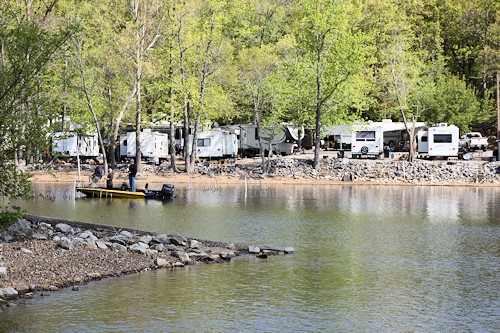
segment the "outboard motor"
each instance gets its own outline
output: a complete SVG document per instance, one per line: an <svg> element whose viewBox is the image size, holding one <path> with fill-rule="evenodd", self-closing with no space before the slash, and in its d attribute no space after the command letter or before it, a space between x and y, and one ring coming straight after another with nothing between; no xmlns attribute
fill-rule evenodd
<svg viewBox="0 0 500 333"><path fill-rule="evenodd" d="M163 198L170 198L174 197L174 185L172 184L163 184L161 191Z"/></svg>

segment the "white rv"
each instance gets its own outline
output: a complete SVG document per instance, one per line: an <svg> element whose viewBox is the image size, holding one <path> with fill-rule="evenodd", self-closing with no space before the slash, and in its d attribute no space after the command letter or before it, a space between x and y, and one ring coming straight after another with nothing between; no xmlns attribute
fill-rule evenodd
<svg viewBox="0 0 500 333"><path fill-rule="evenodd" d="M238 144L236 134L223 130L220 128L214 128L208 131L203 131L198 134L197 143L197 157L204 158L214 159L230 157L236 157L238 152ZM191 147L194 135L190 135L189 138Z"/></svg>
<svg viewBox="0 0 500 333"><path fill-rule="evenodd" d="M99 154L99 147L97 134L93 135L79 135L73 132L55 132L52 137L52 154L59 154L66 157L75 157L79 156L81 158L96 158Z"/></svg>
<svg viewBox="0 0 500 333"><path fill-rule="evenodd" d="M426 130L419 130L417 133L417 152L420 153L427 153L429 149L428 140L428 131Z"/></svg>
<svg viewBox="0 0 500 333"><path fill-rule="evenodd" d="M140 135L140 141L141 157L145 160L156 164L160 164L164 160L168 159L168 134L165 133L153 132L149 130L144 130ZM135 132L127 132L126 136L122 136L120 140L120 154L126 153L127 158L136 158L136 133Z"/></svg>
<svg viewBox="0 0 500 333"><path fill-rule="evenodd" d="M260 153L259 138L259 134L263 141L264 149L266 153L270 146L273 151L278 154L285 155L292 154L298 146L299 136L301 141L304 137L305 133L303 126L300 130L295 126L287 124L282 124L266 128L261 128L261 132L258 133L256 124L236 124L232 125L223 126L223 128L237 135L238 143L239 155L250 157L254 157Z"/></svg>
<svg viewBox="0 0 500 333"><path fill-rule="evenodd" d="M352 158L360 158L363 156L370 156L375 158L382 157L384 146L384 141L383 130L379 126L365 125L361 125L353 127L352 136L352 144L351 146Z"/></svg>
<svg viewBox="0 0 500 333"><path fill-rule="evenodd" d="M459 128L453 125L448 126L446 123L440 123L438 126L430 127L427 132L420 131L418 135L419 140L418 147L418 152L421 153L427 152L430 158L439 157L457 157L459 152Z"/></svg>

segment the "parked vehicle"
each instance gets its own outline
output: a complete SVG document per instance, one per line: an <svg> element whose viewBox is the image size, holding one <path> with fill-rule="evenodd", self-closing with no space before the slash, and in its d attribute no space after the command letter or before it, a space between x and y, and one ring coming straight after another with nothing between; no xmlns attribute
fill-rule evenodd
<svg viewBox="0 0 500 333"><path fill-rule="evenodd" d="M165 133L153 132L149 130L145 130L141 132L140 139L141 141L140 146L142 159L155 164L159 164L168 158L168 134ZM135 132L126 132L128 133L120 138L120 152L121 158L136 158L136 133Z"/></svg>
<svg viewBox="0 0 500 333"><path fill-rule="evenodd" d="M217 159L221 158L236 157L238 152L238 146L236 134L220 129L222 128L214 128L208 131L203 131L198 134L197 143L197 157L202 158ZM190 142L189 143L191 148L194 135L190 135L189 138Z"/></svg>
<svg viewBox="0 0 500 333"><path fill-rule="evenodd" d="M433 127L429 127L427 131L419 131L417 136L418 140L418 153L428 153L429 158L442 157L446 158L451 157L458 157L459 151L459 131L458 127L444 123L441 123L437 126Z"/></svg>
<svg viewBox="0 0 500 333"><path fill-rule="evenodd" d="M351 148L352 158L360 158L363 156L367 156L377 158L382 156L384 146L383 137L383 131L380 127L376 126L366 125L355 126L352 133L352 144Z"/></svg>
<svg viewBox="0 0 500 333"><path fill-rule="evenodd" d="M223 128L237 135L238 147L238 154L241 156L252 157L257 156L260 152L259 135L263 142L265 153L267 153L270 147L274 153L284 155L292 154L298 146L298 142L304 138L305 134L304 128L299 128L293 125L287 124L280 124L272 127L262 128L260 133L258 133L256 124L234 124L223 126Z"/></svg>
<svg viewBox="0 0 500 333"><path fill-rule="evenodd" d="M460 140L460 147L466 151L472 151L482 149L480 150L486 151L488 144L488 140L487 138L482 136L480 132L470 132L463 134Z"/></svg>
<svg viewBox="0 0 500 333"><path fill-rule="evenodd" d="M97 158L99 155L99 147L97 134L91 135L83 135L72 132L55 132L52 136L52 154L58 154L65 157L74 158L78 157L81 158Z"/></svg>
<svg viewBox="0 0 500 333"><path fill-rule="evenodd" d="M410 145L410 141L405 123L401 122L394 122L390 119L384 119L379 122L368 121L367 123L359 123L339 125L326 127L323 131L324 135L324 142L323 149L338 151L342 157L345 151L349 151L354 152L354 157L358 157L361 152L361 148L365 146L369 148L365 143L371 141L376 141L378 145L370 145L372 148L369 155L376 156L382 149L386 158L389 152L405 152L409 151ZM367 138L358 138L357 147L353 147L353 141L356 136L352 134L361 130L377 131L374 139L373 134L369 141ZM417 131L426 125L422 122L415 122L415 128ZM383 141L383 145L378 144L381 137ZM407 125L412 127L412 124Z"/></svg>

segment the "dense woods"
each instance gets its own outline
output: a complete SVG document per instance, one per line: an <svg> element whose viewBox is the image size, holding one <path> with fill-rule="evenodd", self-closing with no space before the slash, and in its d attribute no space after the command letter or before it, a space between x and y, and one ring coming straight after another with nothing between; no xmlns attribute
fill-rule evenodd
<svg viewBox="0 0 500 333"><path fill-rule="evenodd" d="M359 119L379 121L384 118L411 123L417 121L433 123L445 122L457 125L462 130L479 129L486 134L496 134L495 79L500 67L500 3L496 0L294 0L100 0L3 0L0 5L0 134L2 142L0 153L1 196L14 197L26 193L25 176L16 167L17 161L36 162L45 154L48 133L69 129L68 119L83 126L80 131L97 130L106 163L113 164L120 131L129 124L138 132L153 123L168 122L195 124L195 135L206 122L228 123L232 122L255 123L259 127L286 121L313 129L316 136L320 137L322 127ZM184 151L187 172L194 167L192 153ZM320 154L316 148L315 166Z"/></svg>

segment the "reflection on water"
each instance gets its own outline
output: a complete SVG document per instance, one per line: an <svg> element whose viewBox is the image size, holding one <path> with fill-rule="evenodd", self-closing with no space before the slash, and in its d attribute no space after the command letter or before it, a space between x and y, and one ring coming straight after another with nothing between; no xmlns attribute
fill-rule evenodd
<svg viewBox="0 0 500 333"><path fill-rule="evenodd" d="M500 330L497 320L500 295L498 290L500 262L498 248L500 213L500 188L328 186L254 186L245 191L244 185L203 188L177 186L177 198L171 202L112 199L72 199L70 188L46 185L36 189L45 194L32 202L20 203L29 213L190 236L205 239L257 244L294 246L296 254L262 260L251 257L241 257L227 264L191 267L174 271L163 270L103 281L85 286L77 293L67 290L46 298L29 301L29 305L10 309L0 315L0 327L7 331L30 332L76 331L81 332L109 331L138 332L148 331L257 332L405 332L492 332Z"/></svg>

